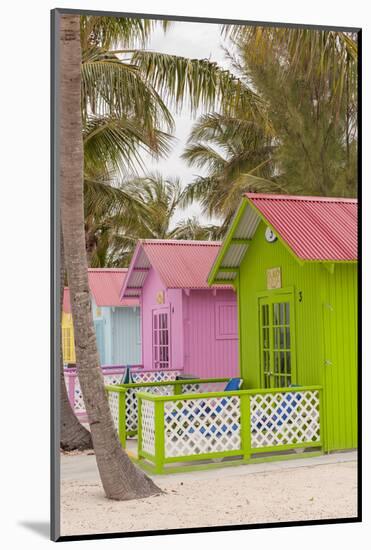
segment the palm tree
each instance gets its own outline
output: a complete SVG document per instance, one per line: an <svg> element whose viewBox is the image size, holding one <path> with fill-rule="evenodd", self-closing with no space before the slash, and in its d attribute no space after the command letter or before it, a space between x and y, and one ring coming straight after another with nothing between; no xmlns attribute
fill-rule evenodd
<svg viewBox="0 0 371 550"><path fill-rule="evenodd" d="M116 201L116 209L125 207L127 213L135 211L132 204L128 207L128 197L117 189L111 188L115 181L116 172L123 175L141 165L140 151L144 150L156 156L166 154L168 150L170 139L169 131L173 130L173 121L172 116L155 90L148 86L140 72L131 64L121 60L116 55L109 52L107 48L119 40L125 43L129 41L136 42L136 35L141 43L145 43L153 27L153 23L136 19L126 19L83 17L80 20L80 33L82 53L81 76L82 80L81 94L84 150L84 180L85 200L89 203L94 196L95 209L109 206L109 202ZM61 387L61 417L62 435L61 446L66 449L85 448L90 435L84 427L78 423L69 404L63 383ZM89 256L95 245L95 235L89 232L89 219L86 221L86 248ZM161 123L162 131L156 127Z"/></svg>
<svg viewBox="0 0 371 550"><path fill-rule="evenodd" d="M98 173L90 175L85 172L84 183L84 210L86 249L89 267L113 267L108 260L108 254L113 236L138 223L149 209L146 205L135 198L122 186L118 186L112 176L108 175L107 180L104 171L101 177Z"/></svg>
<svg viewBox="0 0 371 550"><path fill-rule="evenodd" d="M90 174L99 173L123 175L137 170L138 167L144 169L141 154L145 152L155 157L165 156L170 150L172 139L171 134L157 127L151 128L150 134L141 119L121 115L117 116L107 115L103 116L91 115L84 121L83 132L84 154L84 162L85 170Z"/></svg>
<svg viewBox="0 0 371 550"><path fill-rule="evenodd" d="M207 175L198 177L187 186L184 195L184 204L196 199L200 201L205 213L221 216L225 221L221 228L226 226L244 191L355 196L356 192L356 153L357 149L356 114L357 46L355 36L340 32L239 26L224 27L224 33L232 38L235 50L234 56L229 55L236 73L245 87L255 92L261 98L259 116L252 117L241 108L203 115L193 128L183 156L193 166L207 169Z"/></svg>
<svg viewBox="0 0 371 550"><path fill-rule="evenodd" d="M124 33L121 25L115 25L109 20L96 24L98 18L90 24L88 20L82 22L83 30L80 37L80 19L76 16L62 16L60 27L60 81L61 103L60 167L62 226L65 248L66 266L70 291L79 379L86 406L97 463L105 493L109 498L120 499L137 498L160 492L154 483L133 465L120 446L112 421L100 369L90 302L85 249L84 215L83 200L84 158L82 133L83 123L90 115L138 117L149 131L159 125L151 122L162 117L166 124L170 122L166 117L166 110L162 107L158 89L162 87L162 82L169 82L166 99L180 105L185 93L191 94L193 109L204 103L212 107L220 100L239 98L239 82L210 62L186 60L172 56L158 56L157 65L153 66L150 56L136 51L137 67L129 66L125 68L111 57L112 52L101 53L115 36L122 41L135 34L138 26L126 24ZM91 46L88 61L82 64L82 53L84 41ZM253 106L254 98L249 95L242 99ZM96 47L96 59L92 50ZM140 73L143 79L137 78Z"/></svg>
<svg viewBox="0 0 371 550"><path fill-rule="evenodd" d="M60 170L62 227L65 246L65 256L71 299L79 379L86 407L98 467L104 490L107 497L120 500L143 497L160 492L154 483L143 473L135 467L121 447L112 421L100 366L92 315L88 282L87 261L85 251L85 244L83 200L83 148L81 106L81 63L80 18L76 16L61 16L60 25L60 108L61 115L60 144Z"/></svg>
<svg viewBox="0 0 371 550"><path fill-rule="evenodd" d="M196 111L202 104L205 108L221 104L238 106L252 117L258 116L262 107L257 96L241 84L229 71L223 70L208 60L191 60L177 56L129 48L113 51L112 47L121 43L128 46L136 37L135 33L130 36L128 19L111 21L111 18L83 17L81 27L81 40L83 53L82 76L82 110L84 126L85 189L89 197L86 201L92 204L92 200L103 204L107 211L102 218L94 203L92 211L86 205L86 238L88 257L96 250L92 265L100 265L107 261L110 237L117 225L113 223L110 213L116 197L120 216L115 216L115 220L126 218L129 213L139 214L140 204L131 204L124 192L111 195L112 203L108 205L107 186L112 184L116 187L115 178L117 173L123 175L143 167L141 161L141 148L156 156L166 155L170 145L173 120L166 104L170 104L177 110L182 108L184 99L188 98L191 110ZM140 23L133 18L132 23L143 46L155 23L147 21ZM182 235L213 234L214 229L199 228L191 219L188 227L183 224ZM98 237L102 243L98 250ZM101 191L104 201L98 196ZM118 234L116 241L120 241Z"/></svg>
<svg viewBox="0 0 371 550"><path fill-rule="evenodd" d="M274 148L272 132L264 125L255 121L251 121L244 113L237 110L234 116L222 113L211 113L201 116L193 128L183 155L190 165L200 168L207 168L208 175L198 177L185 188L182 198L182 205L187 206L195 200L199 201L205 214L212 216L218 216L225 220L221 231L223 235L244 191L254 190L258 185L261 192L273 189L273 183L265 180L273 176L273 165L271 161Z"/></svg>
<svg viewBox="0 0 371 550"><path fill-rule="evenodd" d="M96 202L93 198L85 201L85 219L86 231L91 237L89 244L93 245L89 250L90 266L95 267L123 267L128 265L138 239L142 238L163 239L194 239L203 240L217 238L218 226L210 225L202 225L196 218L182 219L174 225L174 217L179 211L182 198L182 191L179 179L164 178L158 172L147 176L134 178L124 181L119 188L108 188L111 193L123 193L124 199L122 203L120 197L106 195L107 200ZM91 188L85 195L91 196Z"/></svg>
<svg viewBox="0 0 371 550"><path fill-rule="evenodd" d="M60 434L60 445L63 450L71 451L76 449L83 450L92 449L92 441L90 432L81 424L75 415L69 400L66 388L63 367L63 363L62 346L60 346L60 407L61 411ZM60 242L60 313L62 317L65 276L64 251L63 242L63 233L61 230ZM60 319L60 334L62 326L62 319ZM62 342L62 333L60 337Z"/></svg>
<svg viewBox="0 0 371 550"><path fill-rule="evenodd" d="M349 132L353 132L356 119L356 112L355 108L357 84L357 34L340 31L314 31L309 29L238 26L231 26L225 25L223 31L225 35L230 37L244 59L249 64L245 65L245 71L250 71L251 83L254 84L254 76L257 64L263 64L272 60L272 56L280 61L277 67L284 84L284 77L290 75L303 79L307 85L317 87L318 94L324 91L328 92L327 98L334 113L339 113L345 101L347 107L351 112Z"/></svg>
<svg viewBox="0 0 371 550"><path fill-rule="evenodd" d="M144 206L137 204L122 190L113 187L116 172L122 172L127 169L131 169L141 162L139 151L143 149L154 154L163 154L168 151L169 135L156 129L152 130L150 137L139 120L132 120L125 116L114 117L109 115L99 117L90 115L84 122L83 132L84 154L84 186L85 232L86 248L89 264L91 255L96 247L98 232L91 229L91 219L99 217L103 212L106 217L114 208L115 213L124 211L128 220L137 215L139 210L143 210ZM82 450L92 443L89 432L79 423L72 410L66 392L62 369L61 374L61 388L61 448L69 450L77 449ZM61 285L63 292L63 276Z"/></svg>
<svg viewBox="0 0 371 550"><path fill-rule="evenodd" d="M140 69L132 63L132 49L112 51L112 47L119 44L126 48L135 44L144 46L155 23L138 19L85 16L81 18L81 40L82 55L81 76L82 80L81 93L82 118L84 122L92 116L101 118L116 119L126 119L135 125L138 120L146 134L146 140L152 139L153 149L156 141L155 129L163 126L169 130L173 129L173 117L161 97L147 80ZM128 160L127 154L121 150L124 161Z"/></svg>
<svg viewBox="0 0 371 550"><path fill-rule="evenodd" d="M274 156L277 179L292 192L331 195L356 196L356 158L357 142L356 127L357 105L357 43L355 34L336 31L317 31L302 29L278 29L245 27L244 30L234 28L230 29L235 42L240 60L239 65L250 84L266 101L269 106L269 114L278 144Z"/></svg>

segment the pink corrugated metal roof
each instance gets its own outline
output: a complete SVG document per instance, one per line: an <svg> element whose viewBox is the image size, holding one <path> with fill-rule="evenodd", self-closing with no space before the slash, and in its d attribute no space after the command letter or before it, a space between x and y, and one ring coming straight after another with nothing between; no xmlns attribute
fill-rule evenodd
<svg viewBox="0 0 371 550"><path fill-rule="evenodd" d="M120 298L120 292L122 287L128 270L125 268L89 268L88 270L89 286L96 305L100 307L120 307L124 306L131 307L138 306L139 302L137 298L126 298L122 300ZM65 288L63 308L67 314L71 311L70 307L69 290Z"/></svg>
<svg viewBox="0 0 371 550"><path fill-rule="evenodd" d="M158 272L160 276L167 288L208 288L207 279L208 273L219 251L221 243L219 242L202 241L164 240L147 240L142 242L143 248L149 260Z"/></svg>
<svg viewBox="0 0 371 550"><path fill-rule="evenodd" d="M139 280L135 272L143 268L143 251L147 259L146 264L153 267L158 273L166 288L210 289L207 283L208 273L219 251L221 242L208 241L170 240L152 239L150 240L140 240L132 260L126 280L122 290L122 295L126 296L130 294L132 288L138 289L143 286L147 274L143 274ZM231 288L231 285L218 285L217 288Z"/></svg>
<svg viewBox="0 0 371 550"><path fill-rule="evenodd" d="M246 196L249 200L258 210L277 233L288 245L299 259L305 260L324 261L352 261L357 260L357 199L318 197L308 197L247 193Z"/></svg>

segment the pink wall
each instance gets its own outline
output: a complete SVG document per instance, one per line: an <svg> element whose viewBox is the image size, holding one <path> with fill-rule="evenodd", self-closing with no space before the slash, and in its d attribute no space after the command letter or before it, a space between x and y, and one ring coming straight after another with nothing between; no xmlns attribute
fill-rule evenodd
<svg viewBox="0 0 371 550"><path fill-rule="evenodd" d="M211 290L191 290L189 296L184 295L184 322L185 356L185 371L204 378L211 377L238 376L238 344L237 307L236 296L233 290L216 290L216 294Z"/></svg>
<svg viewBox="0 0 371 550"><path fill-rule="evenodd" d="M176 289L166 290L160 278L155 270L151 268L144 285L142 292L141 304L142 320L142 362L145 368L153 368L152 349L152 313L154 309L166 308L170 309L170 332L171 336L170 347L170 368L179 369L183 369L183 324L182 301L182 290ZM161 305L156 301L157 292L164 292L165 303Z"/></svg>
<svg viewBox="0 0 371 550"><path fill-rule="evenodd" d="M154 309L167 308L170 312L170 369L184 369L184 373L191 374L201 377L221 377L238 375L238 352L236 295L233 290L190 290L189 293L181 289L174 289L166 290L160 278L155 270L151 267L142 290L141 304L142 326L142 362L145 368L153 368L152 347L152 313ZM159 292L164 292L164 303L159 305L156 298Z"/></svg>

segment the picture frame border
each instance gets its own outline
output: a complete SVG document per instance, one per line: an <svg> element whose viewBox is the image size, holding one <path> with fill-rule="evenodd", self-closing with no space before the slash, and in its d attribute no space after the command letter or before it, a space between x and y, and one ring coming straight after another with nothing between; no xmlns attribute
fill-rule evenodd
<svg viewBox="0 0 371 550"><path fill-rule="evenodd" d="M50 211L51 217L50 249L51 257L50 299L51 307L50 313L51 327L50 332L51 344L50 367L50 412L51 416L50 433L51 450L50 459L51 478L50 493L50 537L54 542L101 539L141 537L178 534L245 530L312 525L329 525L362 522L362 364L361 360L362 342L362 237L361 233L362 215L362 33L362 27L353 27L265 21L258 21L144 13L64 8L56 8L51 11L51 42L50 121L51 149L50 153L51 163L51 185L50 189L51 203ZM357 480L357 517L314 520L305 520L205 527L194 527L126 532L101 533L81 535L60 535L60 499L61 495L60 484L61 480L60 471L60 333L60 260L59 255L60 243L59 148L59 87L60 77L58 73L59 61L59 51L58 38L61 16L66 14L95 16L120 17L165 20L179 22L242 25L283 28L293 28L326 31L332 30L357 33L358 47L358 80L357 84L358 102L358 147L357 156L358 178L358 315L359 322L358 329L358 401L357 405L358 419Z"/></svg>

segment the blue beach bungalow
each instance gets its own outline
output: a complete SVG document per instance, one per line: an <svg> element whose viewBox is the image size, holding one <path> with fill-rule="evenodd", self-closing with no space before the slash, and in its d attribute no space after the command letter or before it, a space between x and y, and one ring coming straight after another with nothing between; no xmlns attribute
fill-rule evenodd
<svg viewBox="0 0 371 550"><path fill-rule="evenodd" d="M88 273L93 315L99 353L102 366L109 365L118 365L139 364L141 357L140 310L138 298L130 298L120 299L120 292L125 280L127 269L123 268L89 268ZM75 355L73 332L72 317L70 304L69 289L65 287L64 294L62 325L62 339L64 363L76 363Z"/></svg>

